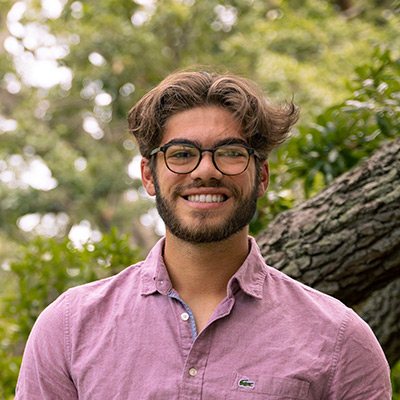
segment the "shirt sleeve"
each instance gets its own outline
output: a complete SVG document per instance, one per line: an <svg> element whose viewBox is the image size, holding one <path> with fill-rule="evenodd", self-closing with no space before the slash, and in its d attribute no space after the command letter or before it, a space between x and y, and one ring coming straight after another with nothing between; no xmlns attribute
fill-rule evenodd
<svg viewBox="0 0 400 400"><path fill-rule="evenodd" d="M333 361L332 371L327 399L356 400L392 400L392 395L390 377L390 369L382 349L369 326L356 314L350 309L347 317L341 327L337 340Z"/></svg>
<svg viewBox="0 0 400 400"><path fill-rule="evenodd" d="M37 320L31 332L25 348L21 367L17 384L15 400L69 400L78 399L77 391L70 375L69 367L70 351L69 353L68 311L67 307L68 303L68 294L64 294L44 310Z"/></svg>

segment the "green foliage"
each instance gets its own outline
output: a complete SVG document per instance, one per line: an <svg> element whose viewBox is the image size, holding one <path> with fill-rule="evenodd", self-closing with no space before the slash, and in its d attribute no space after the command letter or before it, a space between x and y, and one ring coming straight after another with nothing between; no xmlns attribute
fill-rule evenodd
<svg viewBox="0 0 400 400"><path fill-rule="evenodd" d="M314 123L299 126L295 134L286 145L280 148L271 160L271 170L273 174L268 199L260 202L257 220L252 223L252 232L255 233L263 228L267 222L279 212L292 207L294 203L314 195L334 179L355 166L370 156L383 140L392 140L400 132L400 59L394 59L389 50L384 48L376 48L368 62L355 69L355 76L349 83L351 94L349 98L337 105L332 106L316 117Z"/></svg>
<svg viewBox="0 0 400 400"><path fill-rule="evenodd" d="M11 263L10 270L6 272L8 284L13 283L13 289L2 297L3 306L1 310L3 317L0 321L0 332L2 339L0 343L0 397L7 399L12 395L17 377L21 360L22 350L35 321L42 310L68 288L95 280L114 275L126 267L139 261L140 253L137 248L132 248L127 235L119 236L114 228L109 235L104 235L100 241L95 243L88 243L79 248L75 248L72 242L65 240L59 243L53 239L44 238L40 236L29 242L19 246L17 259Z"/></svg>
<svg viewBox="0 0 400 400"><path fill-rule="evenodd" d="M302 109L302 119L292 139L271 157L271 185L266 198L262 199L251 227L253 233L260 232L276 214L313 195L336 177L369 156L383 139L389 139L399 131L399 54L400 42L399 1L353 2L358 13L350 18L339 12L334 2L315 0L154 1L108 0L66 1L59 17L47 16L41 1L0 0L1 38L10 38L0 50L0 263L6 270L0 272L0 310L4 316L0 321L0 398L11 398L24 342L33 322L44 307L68 287L113 274L137 260L137 251L132 249L126 237L118 237L112 227L117 226L119 232L131 234L131 241L148 248L156 239L153 227L147 228L140 222L144 214L153 212L154 206L140 188L140 181L128 173L128 166L138 151L126 130L125 117L131 106L146 92L172 71L195 64L211 65L222 72L226 69L254 79L274 98L284 99L293 96ZM29 68L21 68L21 54L37 60L46 52L71 73L71 81L44 88L26 81L25 71L33 69L33 63L29 60ZM72 227L87 219L93 228L103 232L102 241L76 250L65 238ZM49 190L39 189L22 177L29 165L41 159L48 167L58 186ZM22 230L20 222L28 213L41 217L40 228ZM14 4L27 8L13 24L7 22L7 15ZM46 217L66 219L66 224L50 230ZM3 118L17 123L16 129L3 129ZM32 25L43 29L39 39L33 36ZM53 55L63 49L64 55Z"/></svg>
<svg viewBox="0 0 400 400"><path fill-rule="evenodd" d="M316 118L316 122L308 126L299 126L299 134L295 139L290 141L288 152L291 158L297 160L288 168L294 180L299 177L305 177L304 189L307 197L317 192L313 189L315 176L319 173L323 175L325 186L335 178L372 154L382 140L392 138L400 131L400 120L399 116L400 102L400 59L393 61L389 50L382 50L378 48L374 52L371 59L365 64L355 70L357 77L351 82L353 93L351 97L341 104L329 108Z"/></svg>
<svg viewBox="0 0 400 400"><path fill-rule="evenodd" d="M392 377L391 375L392 380L393 400L400 400L400 360L394 367L392 370Z"/></svg>
<svg viewBox="0 0 400 400"><path fill-rule="evenodd" d="M371 47L381 43L390 43L393 48L400 48L400 28L396 15L396 6L384 2L379 6L362 5L363 13L350 21L340 14L331 2L317 0L291 1L237 0L229 2L211 1L179 1L137 2L129 0L76 1L67 1L58 19L47 16L40 1L27 2L27 7L11 33L2 28L19 48L15 53L0 53L0 114L19 123L17 129L0 134L0 171L15 169L14 183L6 184L0 179L0 230L5 231L10 241L25 240L27 236L17 225L18 219L27 214L67 213L69 222L60 236L85 218L98 229L106 232L114 225L122 232L131 232L138 242L143 242L149 235L145 228L132 232L132 225L140 225L140 217L154 207L138 190L140 183L129 175L127 168L137 150L126 131L125 117L130 107L146 92L173 70L195 64L211 64L221 71L225 68L255 79L272 97L287 98L294 93L296 102L302 105L302 125L316 121L314 115L322 114L326 108L349 98L345 77L350 75L356 65L371 57ZM56 60L60 67L67 67L71 73L71 82L42 89L24 83L24 77L18 65L20 52L37 59L45 50L51 55L54 50L52 40L66 51ZM58 186L51 190L39 190L28 184L18 185L23 169L39 157L45 162ZM43 28L43 42L24 37L32 25ZM0 20L6 20L6 13L14 2L2 0ZM15 160L15 155L21 156L25 167L10 166ZM126 200L130 190L140 194L134 202ZM89 121L99 126L89 133L85 124ZM101 95L110 96L110 104L98 102ZM316 182L330 176L327 170L323 177L315 171ZM10 82L21 86L19 90L10 90ZM282 161L298 156L289 154Z"/></svg>

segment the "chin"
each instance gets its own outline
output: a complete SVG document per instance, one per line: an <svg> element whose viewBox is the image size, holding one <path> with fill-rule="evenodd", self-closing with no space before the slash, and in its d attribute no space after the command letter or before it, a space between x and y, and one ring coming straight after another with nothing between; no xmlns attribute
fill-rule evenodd
<svg viewBox="0 0 400 400"><path fill-rule="evenodd" d="M200 228L198 224L192 224L189 226L177 223L179 224L166 224L168 231L174 236L186 242L197 244L211 243L224 241L245 228L245 226L234 226L230 223L226 223L219 226L208 224L204 224Z"/></svg>

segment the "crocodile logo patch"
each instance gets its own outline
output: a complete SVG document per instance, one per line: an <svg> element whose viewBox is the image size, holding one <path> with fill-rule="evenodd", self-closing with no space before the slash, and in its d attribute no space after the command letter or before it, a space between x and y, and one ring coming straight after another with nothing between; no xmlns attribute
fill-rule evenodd
<svg viewBox="0 0 400 400"><path fill-rule="evenodd" d="M239 387L250 388L254 388L255 384L254 382L250 381L248 380L250 379L241 379L240 381L239 379L238 385Z"/></svg>

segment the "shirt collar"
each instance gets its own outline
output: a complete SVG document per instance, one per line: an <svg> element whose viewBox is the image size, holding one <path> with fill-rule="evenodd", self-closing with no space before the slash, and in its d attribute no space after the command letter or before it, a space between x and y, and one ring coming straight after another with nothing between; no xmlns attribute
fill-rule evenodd
<svg viewBox="0 0 400 400"><path fill-rule="evenodd" d="M249 236L249 254L242 265L237 272L233 275L228 284L227 291L229 298L237 289L238 285L248 295L261 299L262 297L264 283L267 273L267 267L262 257L255 239ZM165 243L165 238L161 238L156 244L150 252L141 267L141 295L149 295L158 292L165 295L173 288L163 259L163 251Z"/></svg>
<svg viewBox="0 0 400 400"><path fill-rule="evenodd" d="M163 258L163 253L165 242L165 237L160 239L152 249L146 258L141 268L141 295L149 295L158 292L166 296L172 288L172 286Z"/></svg>
<svg viewBox="0 0 400 400"><path fill-rule="evenodd" d="M232 295L235 291L238 284L245 293L256 298L261 299L262 297L264 284L268 270L268 268L262 256L258 246L254 238L249 236L248 238L249 244L249 253L243 264L230 280L228 284L228 296Z"/></svg>

